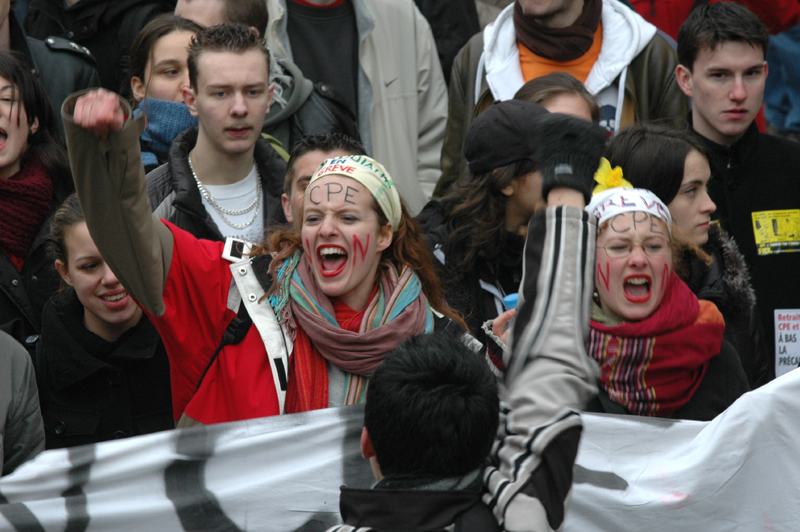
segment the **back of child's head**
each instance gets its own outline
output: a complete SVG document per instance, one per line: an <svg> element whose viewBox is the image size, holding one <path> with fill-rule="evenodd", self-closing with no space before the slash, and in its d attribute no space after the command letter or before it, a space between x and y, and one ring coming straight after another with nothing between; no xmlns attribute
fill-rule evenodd
<svg viewBox="0 0 800 532"><path fill-rule="evenodd" d="M413 337L403 342L381 365L370 380L365 407L365 425L383 476L451 477L465 475L481 466L489 453L498 427L499 405L496 381L483 358L457 340L443 334L430 334Z"/></svg>

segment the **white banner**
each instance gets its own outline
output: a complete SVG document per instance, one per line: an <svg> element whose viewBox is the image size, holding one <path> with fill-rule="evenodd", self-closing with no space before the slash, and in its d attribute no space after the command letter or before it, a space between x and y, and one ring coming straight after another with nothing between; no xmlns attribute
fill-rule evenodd
<svg viewBox="0 0 800 532"><path fill-rule="evenodd" d="M373 481L368 462L361 458L359 442L363 407L351 407L168 432L96 445L46 452L0 481L0 530L27 531L232 531L320 531L338 522L339 486L368 487ZM565 524L566 531L675 531L679 530L726 531L796 531L800 526L800 426L799 422L800 372L794 371L743 397L711 423L675 422L630 416L582 415L585 426L577 461L572 505Z"/></svg>

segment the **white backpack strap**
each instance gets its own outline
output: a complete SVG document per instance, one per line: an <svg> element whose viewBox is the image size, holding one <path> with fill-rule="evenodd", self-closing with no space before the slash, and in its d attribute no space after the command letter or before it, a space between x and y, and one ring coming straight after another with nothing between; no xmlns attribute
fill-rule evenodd
<svg viewBox="0 0 800 532"><path fill-rule="evenodd" d="M293 348L292 340L285 334L277 320L271 305L267 302L259 302L266 293L256 277L250 258L230 265L231 270L237 290L242 300L265 345L278 397L281 415L285 410L285 399L289 375L289 356Z"/></svg>

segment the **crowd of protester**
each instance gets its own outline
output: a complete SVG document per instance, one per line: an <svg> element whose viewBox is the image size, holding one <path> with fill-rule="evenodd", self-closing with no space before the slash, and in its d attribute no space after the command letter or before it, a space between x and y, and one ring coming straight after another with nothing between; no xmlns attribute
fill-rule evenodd
<svg viewBox="0 0 800 532"><path fill-rule="evenodd" d="M704 421L714 419L743 394L774 380L782 346L776 314L800 307L793 275L800 267L800 144L759 131L771 35L797 25L800 3L639 1L587 0L491 2L496 19L480 31L481 3L396 0L31 0L20 4L0 0L0 421L0 465L5 476L40 452L174 429L366 403L361 447L378 480L373 490L342 489L343 531L396 529L557 530L564 523L584 411ZM772 132L790 131L793 76L784 72L773 84Z"/></svg>

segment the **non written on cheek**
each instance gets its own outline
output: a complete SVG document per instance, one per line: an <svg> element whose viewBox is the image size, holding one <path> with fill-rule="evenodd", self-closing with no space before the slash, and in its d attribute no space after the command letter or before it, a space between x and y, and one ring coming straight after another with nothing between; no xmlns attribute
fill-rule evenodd
<svg viewBox="0 0 800 532"><path fill-rule="evenodd" d="M310 255L311 253L311 249L310 244L307 238L305 240L305 246L304 251L305 253Z"/></svg>
<svg viewBox="0 0 800 532"><path fill-rule="evenodd" d="M665 288L668 279L670 275L670 269L668 264L665 264L663 268L661 284L661 290L663 291Z"/></svg>
<svg viewBox="0 0 800 532"><path fill-rule="evenodd" d="M370 236L368 233L366 236L366 246L363 246L360 240L357 235L353 235L353 247L355 252L353 258L353 264L355 267L357 257L357 253L360 249L361 255L361 259L364 263L369 248L370 240Z"/></svg>
<svg viewBox="0 0 800 532"><path fill-rule="evenodd" d="M597 279L598 285L602 281L605 286L606 291L610 290L609 289L610 265L608 262L605 264L606 268L606 272L603 276L602 265L600 264L597 265Z"/></svg>

